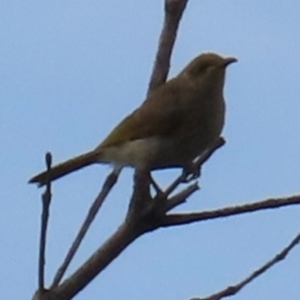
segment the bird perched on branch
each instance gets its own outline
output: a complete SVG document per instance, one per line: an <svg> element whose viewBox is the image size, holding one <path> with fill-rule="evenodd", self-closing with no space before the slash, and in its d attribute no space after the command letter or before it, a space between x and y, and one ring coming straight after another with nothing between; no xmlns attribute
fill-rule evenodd
<svg viewBox="0 0 300 300"><path fill-rule="evenodd" d="M178 75L159 87L150 94L140 107L124 118L96 148L88 152L65 161L53 167L49 173L49 180L53 181L72 172L92 164L101 163L111 163L119 169L125 166L131 166L138 170L148 172L152 170L179 167L184 168L188 165L219 137L224 126L225 108L223 93L226 67L238 59L231 57L225 58L213 53L205 53L192 60ZM40 186L45 185L47 178L45 171L30 179L29 183L36 183Z"/></svg>

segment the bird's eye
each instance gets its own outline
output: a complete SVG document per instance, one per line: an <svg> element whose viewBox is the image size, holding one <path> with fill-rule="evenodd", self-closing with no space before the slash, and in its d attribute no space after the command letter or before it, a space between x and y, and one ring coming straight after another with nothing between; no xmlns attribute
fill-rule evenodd
<svg viewBox="0 0 300 300"><path fill-rule="evenodd" d="M202 73L206 71L210 68L211 65L207 63L205 64L203 64L199 65L198 69L198 73Z"/></svg>

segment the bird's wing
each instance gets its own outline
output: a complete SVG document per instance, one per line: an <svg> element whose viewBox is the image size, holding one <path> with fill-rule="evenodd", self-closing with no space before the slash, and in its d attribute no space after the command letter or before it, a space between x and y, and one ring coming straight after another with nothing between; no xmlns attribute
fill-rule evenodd
<svg viewBox="0 0 300 300"><path fill-rule="evenodd" d="M184 85L178 84L176 78L171 80L151 93L151 94L143 103L139 108L120 122L100 145L99 147L117 145L127 141L154 136L172 135L183 122L185 117L184 109L182 107L181 102L182 94L185 89Z"/></svg>

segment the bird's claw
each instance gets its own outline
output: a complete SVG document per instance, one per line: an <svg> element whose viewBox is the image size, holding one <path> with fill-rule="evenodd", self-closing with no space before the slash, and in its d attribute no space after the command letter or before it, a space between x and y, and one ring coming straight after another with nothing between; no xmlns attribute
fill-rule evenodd
<svg viewBox="0 0 300 300"><path fill-rule="evenodd" d="M201 166L198 166L194 164L192 164L185 166L183 169L182 178L183 178L182 182L184 183L188 183L194 180L199 178L201 175Z"/></svg>

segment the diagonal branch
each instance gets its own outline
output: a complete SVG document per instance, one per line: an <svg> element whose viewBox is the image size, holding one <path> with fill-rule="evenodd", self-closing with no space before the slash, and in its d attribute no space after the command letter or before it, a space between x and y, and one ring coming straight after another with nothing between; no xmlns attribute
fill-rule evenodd
<svg viewBox="0 0 300 300"><path fill-rule="evenodd" d="M175 195L168 200L166 202L165 212L167 212L182 204L186 202L187 198L192 195L195 191L199 190L199 187L197 182L196 182Z"/></svg>
<svg viewBox="0 0 300 300"><path fill-rule="evenodd" d="M40 243L39 251L38 274L38 280L39 290L44 290L45 282L44 277L45 279L45 268L46 254L45 256L46 251L47 233L50 212L51 196L52 198L51 191L51 182L49 179L49 173L51 169L52 160L52 156L50 152L47 152L45 156L46 165L47 169L46 178L46 189L42 196L42 213L41 220Z"/></svg>
<svg viewBox="0 0 300 300"><path fill-rule="evenodd" d="M91 206L89 211L79 231L64 260L60 268L58 269L51 286L52 288L58 285L66 271L70 263L77 251L80 245L90 226L97 214L104 201L111 190L116 183L118 179L118 174L113 171L108 175L100 193L98 195L94 202Z"/></svg>
<svg viewBox="0 0 300 300"><path fill-rule="evenodd" d="M287 246L272 259L256 270L250 275L240 282L232 286L230 286L221 291L210 296L205 298L194 298L190 300L219 300L226 297L232 296L236 294L244 287L259 276L266 272L268 270L277 263L285 259L286 257L289 253L296 245L300 243L300 234L299 234L290 242L291 243Z"/></svg>
<svg viewBox="0 0 300 300"><path fill-rule="evenodd" d="M148 95L155 89L161 85L166 81L168 74L170 66L170 61L172 52L177 34L177 32L182 15L187 4L188 0L165 0L165 16L163 28L160 37L159 41L159 45L148 88Z"/></svg>
<svg viewBox="0 0 300 300"><path fill-rule="evenodd" d="M300 204L300 195L297 195L285 198L270 199L240 206L228 207L220 209L209 211L181 214L170 214L165 217L161 226L166 227L178 225L190 224L191 223L209 220L241 214L268 209L272 209L287 206Z"/></svg>
<svg viewBox="0 0 300 300"><path fill-rule="evenodd" d="M52 289L52 293L59 295L59 300L66 300L71 299L85 287L113 260L130 244L141 234L139 228L138 228L129 222L124 222L114 234L92 255L90 257L78 270L67 279L61 283L58 287Z"/></svg>

